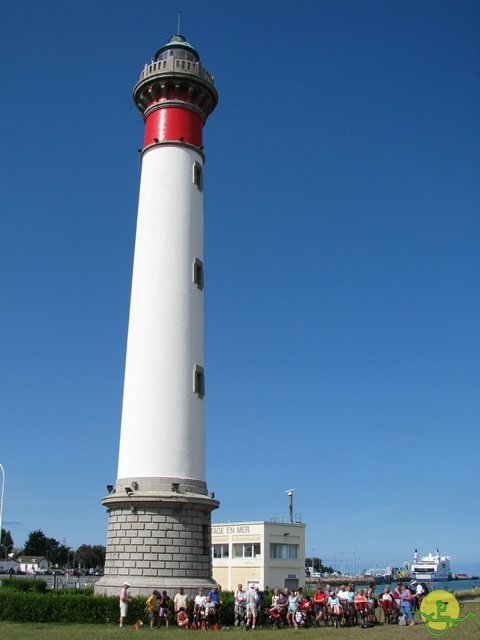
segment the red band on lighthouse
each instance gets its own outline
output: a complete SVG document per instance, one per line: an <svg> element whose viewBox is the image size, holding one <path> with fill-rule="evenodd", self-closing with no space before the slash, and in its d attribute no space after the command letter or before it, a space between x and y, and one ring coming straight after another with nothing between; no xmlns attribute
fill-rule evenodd
<svg viewBox="0 0 480 640"><path fill-rule="evenodd" d="M145 130L144 147L153 144L157 141L161 142L172 141L182 141L198 147L202 146L202 138L203 122L200 116L192 110L170 106L154 110L148 115L145 125Z"/></svg>

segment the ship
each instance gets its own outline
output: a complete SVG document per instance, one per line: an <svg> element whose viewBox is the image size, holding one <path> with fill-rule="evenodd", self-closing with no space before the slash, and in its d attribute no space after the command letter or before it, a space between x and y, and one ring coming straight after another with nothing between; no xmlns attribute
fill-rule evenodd
<svg viewBox="0 0 480 640"><path fill-rule="evenodd" d="M411 575L412 579L433 582L452 580L450 565L451 556L441 556L438 548L435 555L430 554L419 559L417 549L415 549L414 559L411 568Z"/></svg>

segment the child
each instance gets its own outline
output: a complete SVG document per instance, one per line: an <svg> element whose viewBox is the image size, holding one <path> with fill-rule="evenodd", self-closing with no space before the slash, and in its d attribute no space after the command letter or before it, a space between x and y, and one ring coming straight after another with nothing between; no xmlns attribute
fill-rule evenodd
<svg viewBox="0 0 480 640"><path fill-rule="evenodd" d="M181 607L178 612L176 618L178 627L182 628L186 628L188 627L189 621L187 616L183 607Z"/></svg>
<svg viewBox="0 0 480 640"><path fill-rule="evenodd" d="M297 629L301 627L305 626L305 622L302 611L300 602L299 604L298 602L295 612L294 617L294 628Z"/></svg>

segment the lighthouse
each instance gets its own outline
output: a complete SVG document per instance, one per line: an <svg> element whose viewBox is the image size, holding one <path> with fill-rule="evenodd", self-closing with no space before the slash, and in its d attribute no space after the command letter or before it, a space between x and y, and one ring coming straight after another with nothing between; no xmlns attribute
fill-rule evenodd
<svg viewBox="0 0 480 640"><path fill-rule="evenodd" d="M156 588L191 590L211 586L211 512L220 505L207 490L205 466L205 386L204 341L203 171L204 164L203 127L216 106L218 98L212 77L203 66L195 49L180 35L174 35L144 68L133 90L133 99L145 122L144 144L140 152L142 162L127 347L117 480L102 501L108 512L108 530L105 574L96 585L96 593L117 594L124 582L129 582L131 594L144 594Z"/></svg>

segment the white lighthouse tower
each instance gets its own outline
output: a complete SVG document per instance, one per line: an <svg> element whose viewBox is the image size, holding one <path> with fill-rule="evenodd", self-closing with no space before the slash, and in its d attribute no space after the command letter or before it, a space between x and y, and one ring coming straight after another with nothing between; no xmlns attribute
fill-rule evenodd
<svg viewBox="0 0 480 640"><path fill-rule="evenodd" d="M203 148L202 131L207 118L215 108L218 98L212 78L202 65L197 52L181 35L176 35L157 52L153 61L145 66L133 91L134 100L145 121L145 129L132 286L117 481L102 502L108 508L109 518L105 575L96 585L97 593L117 593L124 581L129 581L133 595L161 587L190 589L211 585L211 511L220 505L207 490L205 469L204 370Z"/></svg>

